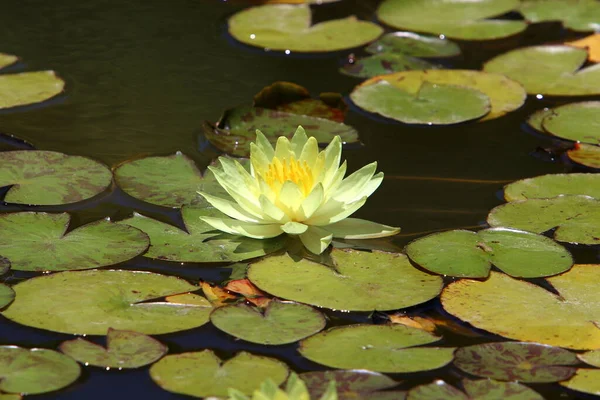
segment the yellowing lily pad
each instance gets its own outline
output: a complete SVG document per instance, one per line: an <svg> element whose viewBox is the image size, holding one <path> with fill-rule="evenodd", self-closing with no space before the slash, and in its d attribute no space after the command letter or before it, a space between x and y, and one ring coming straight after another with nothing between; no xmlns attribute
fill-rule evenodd
<svg viewBox="0 0 600 400"><path fill-rule="evenodd" d="M311 395L311 398L319 399L327 390L330 381L334 380L336 384L338 400L363 399L382 400L386 399L393 400L401 400L405 398L405 392L395 391L380 391L386 389L396 386L400 383L386 376L376 372L365 370L331 370L329 371L316 371L306 372L299 375L302 381L304 381Z"/></svg>
<svg viewBox="0 0 600 400"><path fill-rule="evenodd" d="M422 70L439 68L436 64L410 56L402 54L388 53L383 53L357 59L353 59L352 62L346 64L340 68L340 72L346 75L362 78L369 78L380 75L409 70Z"/></svg>
<svg viewBox="0 0 600 400"><path fill-rule="evenodd" d="M57 205L78 202L92 197L104 191L111 185L112 175L109 169L103 165L88 158L77 156L69 156L58 152L30 150L10 151L0 153L0 187L11 186L3 200L8 203L43 205Z"/></svg>
<svg viewBox="0 0 600 400"><path fill-rule="evenodd" d="M549 174L516 181L504 187L504 197L506 201L510 202L531 199L539 199L556 197L562 195L584 195L600 199L600 175L589 173L573 173L571 174Z"/></svg>
<svg viewBox="0 0 600 400"><path fill-rule="evenodd" d="M440 277L422 272L411 265L407 257L403 255L376 251L367 252L333 249L330 254L335 267L328 266L304 259L296 261L287 254L265 258L251 265L248 271L248 278L262 290L278 297L332 309L356 311L389 310L407 307L425 302L435 297L441 291L442 281Z"/></svg>
<svg viewBox="0 0 600 400"><path fill-rule="evenodd" d="M152 378L159 386L168 391L195 397L207 397L211 396L226 397L228 393L228 388L234 388L245 394L250 394L255 390L259 388L261 383L267 379L271 379L277 385L284 382L288 374L288 367L282 362L272 358L258 356L245 352L240 352L234 357L224 362L220 359L210 350L178 354L166 356L150 368L150 374Z"/></svg>
<svg viewBox="0 0 600 400"><path fill-rule="evenodd" d="M561 385L573 390L574 390L595 395L600 395L600 369L590 369L580 368L573 377L569 380L560 383Z"/></svg>
<svg viewBox="0 0 600 400"><path fill-rule="evenodd" d="M591 62L600 62L600 33L596 33L581 39L574 41L564 43L567 45L587 49L588 51L588 60Z"/></svg>
<svg viewBox="0 0 600 400"><path fill-rule="evenodd" d="M550 114L543 119L542 124L544 131L552 135L568 140L598 145L600 142L600 101L589 101L569 104L554 108Z"/></svg>
<svg viewBox="0 0 600 400"><path fill-rule="evenodd" d="M26 72L0 75L0 109L8 108L42 102L51 98L59 94L63 91L65 83L62 79L58 77L54 71L37 71L35 72ZM3 61L8 62L5 56ZM0 67L6 66L6 64Z"/></svg>
<svg viewBox="0 0 600 400"><path fill-rule="evenodd" d="M579 164L592 168L600 169L600 146L591 145L585 144L576 144L574 148L568 151L567 152L568 157L573 161Z"/></svg>
<svg viewBox="0 0 600 400"><path fill-rule="evenodd" d="M414 57L421 57L425 58L430 57L438 58L455 56L461 54L461 49L456 43L444 38L422 35L412 32L393 32L384 35L374 42L367 46L366 51L373 54L382 53L398 53Z"/></svg>
<svg viewBox="0 0 600 400"><path fill-rule="evenodd" d="M70 271L35 277L19 283L13 286L16 296L15 300L2 314L7 318L24 325L63 333L105 335L108 328L123 330L132 330L147 334L164 334L198 327L208 322L212 308L208 302L203 306L167 302L159 300L163 297L200 289L179 278L146 272L115 270L88 270L86 271Z"/></svg>
<svg viewBox="0 0 600 400"><path fill-rule="evenodd" d="M12 269L30 271L56 271L88 269L117 264L128 260L145 252L150 243L147 235L139 230L129 226L116 224L106 220L100 220L77 228L66 233L70 223L70 216L66 213L57 214L25 212L0 215L0 253L10 258Z"/></svg>
<svg viewBox="0 0 600 400"><path fill-rule="evenodd" d="M481 281L463 279L452 283L445 288L441 297L442 305L447 312L478 328L513 339L540 343L574 349L594 349L600 347L600 328L596 327L600 319L600 295L596 287L600 274L600 265L575 265L571 270L561 275L545 279L559 294L553 293L541 287L528 282L521 281L500 273L492 272L487 280Z"/></svg>
<svg viewBox="0 0 600 400"><path fill-rule="evenodd" d="M600 350L594 350L579 354L577 355L578 359L579 359L587 364L591 365L595 367L600 367Z"/></svg>
<svg viewBox="0 0 600 400"><path fill-rule="evenodd" d="M305 357L313 361L330 367L344 369L365 369L379 372L398 373L405 373L437 369L446 365L453 360L454 348L428 347L424 345L438 342L441 338L422 330L401 325L348 325L350 326L335 327L304 340L300 342L299 352Z"/></svg>
<svg viewBox="0 0 600 400"><path fill-rule="evenodd" d="M566 28L577 31L596 31L600 30L600 4L595 0L526 0L521 3L519 10L528 21L535 23L551 21L561 21Z"/></svg>
<svg viewBox="0 0 600 400"><path fill-rule="evenodd" d="M60 350L67 355L85 365L92 365L104 368L138 368L153 363L162 357L167 351L167 347L158 341L149 336L137 332L131 331L117 330L109 328L107 334L107 348L98 345L81 338L63 342L60 346Z"/></svg>
<svg viewBox="0 0 600 400"><path fill-rule="evenodd" d="M1 69L8 66L14 64L17 60L18 62L18 57L16 56L4 53L0 53L0 69Z"/></svg>
<svg viewBox="0 0 600 400"><path fill-rule="evenodd" d="M370 22L360 21L354 17L324 22L312 26L310 9L308 5L265 5L245 9L235 14L229 20L229 32L237 40L248 45L267 48L273 50L288 50L294 52L325 52L341 50L357 47L374 40L382 34L383 29L377 25Z"/></svg>
<svg viewBox="0 0 600 400"><path fill-rule="evenodd" d="M517 400L543 400L543 397L533 390L516 382L501 382L491 379L483 379L479 380L463 379L462 384L467 394L441 380L437 380L430 384L417 386L409 391L408 396L408 400L496 400L500 399Z"/></svg>

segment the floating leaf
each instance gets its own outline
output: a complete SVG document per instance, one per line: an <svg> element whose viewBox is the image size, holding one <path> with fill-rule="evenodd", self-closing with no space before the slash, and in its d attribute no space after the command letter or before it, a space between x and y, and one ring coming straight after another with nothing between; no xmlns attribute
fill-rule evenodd
<svg viewBox="0 0 600 400"><path fill-rule="evenodd" d="M468 1L454 0L385 0L380 5L377 11L377 18L386 24L398 29L441 34L447 37L465 40L485 40L501 38L517 34L525 29L526 25L523 21L498 19L490 20L488 18L504 14L516 8L519 4L519 0L472 0Z"/></svg>
<svg viewBox="0 0 600 400"><path fill-rule="evenodd" d="M501 382L490 379L472 380L468 379L464 379L462 383L468 395L443 381L438 380L430 384L417 386L409 391L408 396L408 400L438 400L442 399L447 400L495 400L499 399L518 400L541 400L545 399L533 390L516 382Z"/></svg>
<svg viewBox="0 0 600 400"><path fill-rule="evenodd" d="M474 326L512 339L537 342L555 346L577 349L594 349L600 347L600 330L596 325L600 320L600 294L597 289L597 283L600 278L600 265L575 265L572 269L561 275L545 279L554 287L558 294L554 293L528 282L521 281L500 273L492 272L487 280L481 281L463 279L452 283L443 290L441 298L442 304L447 312Z"/></svg>
<svg viewBox="0 0 600 400"><path fill-rule="evenodd" d="M552 114L552 109L546 107L537 111L530 115L526 121L529 126L538 131L543 132L544 130L542 124L543 119Z"/></svg>
<svg viewBox="0 0 600 400"><path fill-rule="evenodd" d="M594 0L526 0L521 3L519 10L528 21L535 23L551 21L561 21L566 28L577 31L596 31L600 30L600 4Z"/></svg>
<svg viewBox="0 0 600 400"><path fill-rule="evenodd" d="M401 325L349 325L329 329L300 342L299 352L305 357L313 361L330 367L344 369L365 369L379 372L398 373L405 373L430 370L442 367L452 361L454 348L426 347L425 345L437 342L441 338L422 330Z"/></svg>
<svg viewBox="0 0 600 400"><path fill-rule="evenodd" d="M600 62L600 33L596 33L581 39L574 41L564 43L567 45L587 49L588 53L588 60L591 62Z"/></svg>
<svg viewBox="0 0 600 400"><path fill-rule="evenodd" d="M224 306L230 304L239 300L239 299L236 295L232 294L216 285L212 285L207 282L200 282L203 293L211 304L215 307L219 307Z"/></svg>
<svg viewBox="0 0 600 400"><path fill-rule="evenodd" d="M568 151L567 152L568 157L573 161L579 164L592 168L600 169L600 146L597 146L585 144L576 144L574 148Z"/></svg>
<svg viewBox="0 0 600 400"><path fill-rule="evenodd" d="M560 96L600 95L600 64L595 65L580 69L588 57L587 51L569 46L553 45L546 45L521 48L499 55L487 62L484 66L484 71L503 74L523 85L529 94L538 94Z"/></svg>
<svg viewBox="0 0 600 400"><path fill-rule="evenodd" d="M166 296L197 290L199 288L179 278L140 271L108 270L88 270L62 272L32 278L14 285L16 296L15 300L2 314L6 317L20 324L63 333L105 335L109 327L121 330L132 330L147 334L164 334L198 327L208 322L210 312L213 308L208 305L203 306L172 303L156 300Z"/></svg>
<svg viewBox="0 0 600 400"><path fill-rule="evenodd" d="M400 383L384 375L376 372L364 370L332 370L330 371L316 371L306 372L299 375L300 379L304 381L310 393L312 398L319 399L326 391L331 380L335 381L339 400L361 399L382 400L385 398L392 400L401 400L405 398L405 393L397 391L379 391L397 386ZM388 395L393 397L383 397Z"/></svg>
<svg viewBox="0 0 600 400"><path fill-rule="evenodd" d="M18 57L13 55L2 53L0 53L0 69L1 69L13 64L18 61Z"/></svg>
<svg viewBox="0 0 600 400"><path fill-rule="evenodd" d="M7 271L8 272L11 266L10 260L8 258L1 256L0 257L0 275L4 275ZM1 241L1 237L0 239Z"/></svg>
<svg viewBox="0 0 600 400"><path fill-rule="evenodd" d="M591 350L593 351L589 351L582 354L578 354L577 357L579 359L587 364L591 365L595 367L600 367L600 350Z"/></svg>
<svg viewBox="0 0 600 400"><path fill-rule="evenodd" d="M149 245L149 237L139 230L129 226L116 224L106 220L100 220L77 228L66 233L70 223L70 216L66 213L57 214L25 212L0 215L0 229L3 233L0 237L0 253L10 258L13 270L38 271L56 271L88 269L117 264L128 260L146 251Z"/></svg>
<svg viewBox="0 0 600 400"><path fill-rule="evenodd" d="M469 400L469 397L465 395L462 391L447 383L442 380L437 380L432 383L418 386L411 389L408 393L408 400L437 400L441 399L448 400Z"/></svg>
<svg viewBox="0 0 600 400"><path fill-rule="evenodd" d="M272 50L288 50L294 52L325 52L341 50L357 47L376 39L382 34L383 29L377 25L370 22L360 21L354 17L324 22L311 26L311 12L308 5L263 5L242 10L229 18L229 33L236 39L241 42L252 46L268 48Z"/></svg>
<svg viewBox="0 0 600 400"><path fill-rule="evenodd" d="M522 201L517 201L501 205L492 209L487 218L488 224L493 227L510 227L537 233L541 233L557 227L553 237L557 241L592 245L600 243L600 200L586 196L573 196L569 195L546 199L533 199Z"/></svg>
<svg viewBox="0 0 600 400"><path fill-rule="evenodd" d="M217 231L200 219L200 216L221 216L220 212L212 208L197 208L185 206L181 209L186 230L184 231L171 225L135 213L133 217L119 222L137 228L148 234L150 238L150 248L144 255L145 257L170 261L187 262L214 262L237 261L258 257L280 249L284 243L284 238L280 237L268 240L261 240L225 234Z"/></svg>
<svg viewBox="0 0 600 400"><path fill-rule="evenodd" d="M80 367L73 359L53 350L45 349L27 349L14 346L0 346L0 390L11 393L38 394L57 390L67 386L76 381L80 374Z"/></svg>
<svg viewBox="0 0 600 400"><path fill-rule="evenodd" d="M324 328L326 323L324 316L318 311L311 307L303 304L271 301L263 313L256 308L241 304L222 307L215 309L211 315L211 322L219 329L233 336L250 342L268 345L276 345L292 343L318 332Z"/></svg>
<svg viewBox="0 0 600 400"><path fill-rule="evenodd" d="M331 255L335 268L304 259L296 261L287 254L265 258L251 265L248 271L248 278L262 290L278 297L327 308L355 311L390 310L403 308L422 303L435 297L441 291L442 281L440 277L422 272L411 265L407 257L403 255L376 251L367 252L333 249Z"/></svg>
<svg viewBox="0 0 600 400"><path fill-rule="evenodd" d="M460 47L455 43L447 39L443 39L438 37L421 35L413 32L393 32L384 35L380 38L366 47L366 51L373 54L380 53L399 53L415 57L432 57L437 58L457 56L461 53Z"/></svg>
<svg viewBox="0 0 600 400"><path fill-rule="evenodd" d="M15 297L15 293L13 289L9 286L5 284L1 283L0 284L0 308L3 308L10 304L14 299Z"/></svg>
<svg viewBox="0 0 600 400"><path fill-rule="evenodd" d="M340 72L346 75L362 78L369 78L380 75L388 74L400 71L413 70L422 70L439 68L436 65L424 60L417 58L401 54L387 53L373 55L368 57L356 59L340 68Z"/></svg>
<svg viewBox="0 0 600 400"><path fill-rule="evenodd" d="M562 195L584 195L600 199L600 175L588 173L574 173L570 174L550 174L524 179L511 183L504 187L504 197L506 201L510 202L522 200L548 198L556 197Z"/></svg>
<svg viewBox="0 0 600 400"><path fill-rule="evenodd" d="M407 255L416 263L428 270L439 274L462 277L482 278L488 276L492 264L511 276L525 278L530 278L554 275L568 270L573 265L573 260L570 254L566 249L547 237L522 231L500 228L495 228L474 232L463 230L456 230L432 234L416 240L408 244L406 251Z"/></svg>
<svg viewBox="0 0 600 400"><path fill-rule="evenodd" d="M0 109L8 108L42 102L51 98L59 94L63 91L65 82L57 76L54 71L37 71L35 72L25 72L13 74L6 74L0 75Z"/></svg>
<svg viewBox="0 0 600 400"><path fill-rule="evenodd" d="M167 351L167 347L158 341L149 336L137 332L131 331L117 330L109 328L107 334L107 349L81 338L63 342L60 346L60 350L64 353L87 366L88 364L105 368L138 368L152 363L160 359Z"/></svg>
<svg viewBox="0 0 600 400"><path fill-rule="evenodd" d="M23 151L9 151L0 153L0 187L11 186L3 201L10 203L45 205L69 204L90 198L102 192L110 186L112 179L112 175L109 169L103 165L88 158L77 156L69 156L61 153L48 151L27 150Z"/></svg>
<svg viewBox="0 0 600 400"><path fill-rule="evenodd" d="M559 382L561 385L573 390L581 392L588 393L596 395L600 395L600 369L588 369L580 368L573 377L569 380L563 382Z"/></svg>
<svg viewBox="0 0 600 400"><path fill-rule="evenodd" d="M283 363L275 359L251 354L246 352L241 352L223 363L210 349L199 352L192 352L166 356L150 368L150 374L152 378L159 386L168 391L196 397L227 396L229 388L234 388L245 394L251 394L265 380L270 378L277 385L284 382L288 374L288 367Z"/></svg>
<svg viewBox="0 0 600 400"><path fill-rule="evenodd" d="M586 102L573 103L554 108L551 113L544 118L542 122L542 126L545 131L551 134L561 138L573 141L600 145L600 101L590 101Z"/></svg>

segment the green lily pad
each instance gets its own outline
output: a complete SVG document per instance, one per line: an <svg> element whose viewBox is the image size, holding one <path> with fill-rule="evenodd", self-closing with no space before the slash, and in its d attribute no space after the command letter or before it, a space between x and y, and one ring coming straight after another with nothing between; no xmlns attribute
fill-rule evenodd
<svg viewBox="0 0 600 400"><path fill-rule="evenodd" d="M377 25L366 21L360 21L353 17L324 22L312 26L310 9L308 5L263 5L242 10L229 18L229 33L240 42L253 46L267 48L273 50L288 50L292 52L327 52L354 48L370 42L376 39L383 33L383 29Z"/></svg>
<svg viewBox="0 0 600 400"><path fill-rule="evenodd" d="M553 109L545 107L545 108L538 110L529 116L526 122L529 126L538 131L544 132L544 128L542 126L542 122L547 116L552 115Z"/></svg>
<svg viewBox="0 0 600 400"><path fill-rule="evenodd" d="M24 212L0 215L0 230L4 233L0 237L0 252L10 258L12 269L30 271L56 271L88 269L117 264L128 260L143 253L149 247L149 237L139 230L125 225L116 224L106 220L100 220L77 228L67 233L71 217L66 213L57 214Z"/></svg>
<svg viewBox="0 0 600 400"><path fill-rule="evenodd" d="M93 197L107 189L111 185L112 175L109 169L103 165L88 158L77 156L69 156L58 152L31 150L23 151L9 151L0 153L0 187L11 186L3 201L10 203L41 205L56 205L74 203Z"/></svg>
<svg viewBox="0 0 600 400"><path fill-rule="evenodd" d="M576 357L587 364L591 365L595 367L600 367L600 350L594 350L579 354Z"/></svg>
<svg viewBox="0 0 600 400"><path fill-rule="evenodd" d="M472 89L484 93L489 99L491 103L491 111L481 120L487 120L499 117L522 106L526 98L526 93L522 86L502 75L469 70L428 70L426 71L405 71L373 78L364 82L355 89L351 96L354 102L354 92L366 86L375 85L382 81L386 81L396 88L416 96L424 83L439 85L455 85ZM370 110L357 103L360 107ZM431 104L425 106L432 108Z"/></svg>
<svg viewBox="0 0 600 400"><path fill-rule="evenodd" d="M486 281L460 280L447 286L442 293L441 299L443 307L447 312L476 327L516 340L528 341L575 349L593 349L600 348L600 329L596 326L600 320L600 295L596 287L600 274L600 265L575 265L571 270L558 276L545 279L552 285L558 294L553 293L537 285L512 278L504 274L492 272Z"/></svg>
<svg viewBox="0 0 600 400"><path fill-rule="evenodd" d="M421 70L441 68L434 64L424 60L403 54L387 53L382 53L354 60L340 68L340 72L346 75L362 78L370 78L376 76L402 71L411 70Z"/></svg>
<svg viewBox="0 0 600 400"><path fill-rule="evenodd" d="M13 64L18 61L18 57L16 56L4 53L0 53L0 69L1 69Z"/></svg>
<svg viewBox="0 0 600 400"><path fill-rule="evenodd" d="M262 356L258 356L245 352L240 352L234 357L224 362L220 359L210 350L199 351L166 356L150 368L150 374L152 378L159 386L168 391L195 397L204 397L215 396L224 397L228 395L228 388L234 388L245 394L250 394L260 387L261 383L267 379L272 379L275 384L279 385L284 382L288 374L288 367L282 362L275 359Z"/></svg>
<svg viewBox="0 0 600 400"><path fill-rule="evenodd" d="M569 104L554 108L551 113L543 119L542 126L545 131L555 136L572 141L587 143L596 145L600 144L600 101L589 101Z"/></svg>
<svg viewBox="0 0 600 400"><path fill-rule="evenodd" d="M219 216L223 215L217 210L212 208L197 208L185 206L181 209L186 231L173 226L136 213L131 218L118 222L122 224L129 225L144 231L150 238L150 247L143 257L170 261L185 262L220 262L239 261L262 256L280 249L284 244L284 237L261 240L226 234L217 231L200 219L200 216Z"/></svg>
<svg viewBox="0 0 600 400"><path fill-rule="evenodd" d="M312 398L318 399L325 393L331 380L335 380L339 400L362 399L382 400L386 399L393 400L403 400L405 397L405 392L395 391L381 391L398 385L398 382L382 374L376 372L364 370L333 370L329 371L314 371L302 373L298 376L305 382Z"/></svg>
<svg viewBox="0 0 600 400"><path fill-rule="evenodd" d="M580 368L573 377L569 380L563 382L559 382L561 385L573 390L581 392L588 393L595 395L600 395L600 369L588 369Z"/></svg>
<svg viewBox="0 0 600 400"><path fill-rule="evenodd" d="M447 39L443 39L438 37L421 35L413 32L393 32L384 35L380 38L366 47L366 51L373 54L382 53L399 53L415 57L422 57L426 58L431 57L437 58L452 57L461 54L461 49L457 44Z"/></svg>
<svg viewBox="0 0 600 400"><path fill-rule="evenodd" d="M456 230L432 234L411 242L406 246L406 253L416 263L428 270L439 274L462 277L482 278L488 276L492 264L511 276L525 278L530 278L554 275L568 270L573 264L573 260L570 254L566 249L547 237L513 229L496 228L474 232L463 230Z"/></svg>
<svg viewBox="0 0 600 400"><path fill-rule="evenodd" d="M279 136L285 136L291 139L296 129L300 125L304 127L316 138L319 143L329 143L334 137L339 135L344 143L353 143L358 142L358 133L353 127L327 119L256 107L242 106L226 111L217 126L204 122L203 130L206 137L215 147L229 154L239 157L248 157L250 153L250 143L256 141L256 130L259 129L274 145Z"/></svg>
<svg viewBox="0 0 600 400"><path fill-rule="evenodd" d="M11 264L9 259L5 257L1 256L0 257L0 275L3 275L10 270Z"/></svg>
<svg viewBox="0 0 600 400"><path fill-rule="evenodd" d="M0 75L0 109L8 108L42 102L51 98L59 94L63 91L65 83L62 79L58 77L54 71L37 71L35 72L25 72L13 74L6 74Z"/></svg>
<svg viewBox="0 0 600 400"><path fill-rule="evenodd" d="M568 157L573 161L579 164L592 168L600 169L600 146L591 145L585 144L576 144L574 148L568 151L567 152Z"/></svg>
<svg viewBox="0 0 600 400"><path fill-rule="evenodd" d="M439 380L429 384L418 386L410 390L408 394L408 400L438 400L442 399L447 400L496 400L500 399L517 400L543 400L543 397L533 390L516 382L501 382L490 379L473 380L467 379L463 379L462 384L467 394L450 385L443 381Z"/></svg>
<svg viewBox="0 0 600 400"><path fill-rule="evenodd" d="M13 289L9 286L3 283L0 283L0 309L5 307L11 303L14 299L15 297L15 293Z"/></svg>
<svg viewBox="0 0 600 400"><path fill-rule="evenodd" d="M54 391L67 386L76 381L80 374L80 367L73 359L53 350L36 348L28 349L15 346L0 346L0 390L10 393L37 394Z"/></svg>
<svg viewBox="0 0 600 400"><path fill-rule="evenodd" d="M550 21L561 21L566 28L577 31L596 31L600 30L600 4L594 0L530 0L521 2L519 10L528 21L535 23Z"/></svg>
<svg viewBox="0 0 600 400"><path fill-rule="evenodd" d="M411 265L407 257L403 255L376 251L364 252L348 249L332 249L331 255L335 268L304 259L296 261L287 254L265 258L251 265L248 271L248 278L262 290L278 297L327 308L354 311L390 310L408 307L428 301L439 294L442 286L441 277L422 272Z"/></svg>
<svg viewBox="0 0 600 400"><path fill-rule="evenodd" d="M425 345L438 342L441 338L419 329L400 325L351 325L332 328L311 337L300 342L299 352L305 357L313 361L330 367L344 369L365 369L379 372L396 373L405 373L432 370L443 367L452 361L455 348L427 347Z"/></svg>
<svg viewBox="0 0 600 400"><path fill-rule="evenodd" d="M504 14L518 7L519 0L473 0L469 1L451 0L384 0L377 10L377 16L380 21L395 28L405 30L441 34L447 37L465 40L487 40L501 38L517 34L525 29L526 25L523 21L495 19L486 19Z"/></svg>
<svg viewBox="0 0 600 400"><path fill-rule="evenodd" d="M510 202L531 199L539 199L556 197L562 195L584 195L600 199L600 175L589 173L574 173L570 174L550 174L524 179L511 183L504 187L504 197L506 201Z"/></svg>
<svg viewBox="0 0 600 400"><path fill-rule="evenodd" d="M600 200L586 196L577 196L567 195L546 199L531 199L523 201L517 201L501 205L492 209L487 218L488 224L493 227L501 226L519 229L537 233L545 232L556 227L554 234L554 239L563 242L592 245L600 243Z"/></svg>
<svg viewBox="0 0 600 400"><path fill-rule="evenodd" d="M16 296L15 300L2 314L7 318L24 325L63 333L105 335L110 327L121 330L132 330L147 334L164 334L198 327L208 322L212 308L207 300L205 306L174 303L157 300L163 297L200 289L179 278L146 272L117 270L88 270L86 271L70 271L35 277L19 283L13 286Z"/></svg>
<svg viewBox="0 0 600 400"><path fill-rule="evenodd" d="M587 59L588 55L586 50L569 46L557 45L545 45L520 48L500 55L490 60L484 66L484 71L489 72L503 74L523 85L529 94L538 94L560 96L571 96L594 95L600 94L600 63L581 69Z"/></svg>
<svg viewBox="0 0 600 400"><path fill-rule="evenodd" d="M570 366L579 363L576 354L561 348L535 343L513 342L500 342L496 343L486 343L458 348L455 354L454 365L465 372L477 376L504 381L515 381L535 383L556 382L568 379L575 373L576 368Z"/></svg>
<svg viewBox="0 0 600 400"><path fill-rule="evenodd" d="M22 396L19 394L12 394L0 393L0 400L22 400Z"/></svg>
<svg viewBox="0 0 600 400"><path fill-rule="evenodd" d="M408 393L408 400L438 400L442 399L447 400L469 400L468 396L458 389L442 380L437 380L429 384L420 385L411 389Z"/></svg>
<svg viewBox="0 0 600 400"><path fill-rule="evenodd" d="M233 336L250 342L268 345L276 345L292 343L318 332L324 328L326 323L324 316L317 310L309 306L301 304L276 301L271 301L264 312L257 308L242 304L221 307L214 310L211 315L211 322L219 329Z"/></svg>
<svg viewBox="0 0 600 400"><path fill-rule="evenodd" d="M106 368L138 368L152 363L158 360L167 353L167 347L158 341L149 336L137 332L131 331L117 330L109 328L107 334L107 348L98 345L81 338L63 342L59 347L62 352L74 359L85 365L91 365Z"/></svg>

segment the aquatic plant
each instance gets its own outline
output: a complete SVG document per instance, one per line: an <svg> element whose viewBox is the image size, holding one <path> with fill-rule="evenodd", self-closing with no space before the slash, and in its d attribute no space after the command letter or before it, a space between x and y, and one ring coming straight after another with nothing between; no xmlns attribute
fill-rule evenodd
<svg viewBox="0 0 600 400"><path fill-rule="evenodd" d="M285 391L281 390L270 378L262 383L260 389L256 390L251 398L245 395L241 392L235 389L229 389L229 400L310 400L310 395L305 383L293 372L287 382ZM318 400L338 400L336 388L336 382L331 380L327 389Z"/></svg>

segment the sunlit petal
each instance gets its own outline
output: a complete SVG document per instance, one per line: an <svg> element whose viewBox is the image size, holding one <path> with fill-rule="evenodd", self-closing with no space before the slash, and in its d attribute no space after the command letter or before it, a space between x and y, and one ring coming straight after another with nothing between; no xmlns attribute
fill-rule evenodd
<svg viewBox="0 0 600 400"><path fill-rule="evenodd" d="M225 218L203 217L199 218L216 229L227 233L240 235L257 239L264 239L278 236L283 233L280 224L258 224L245 222L233 219Z"/></svg>
<svg viewBox="0 0 600 400"><path fill-rule="evenodd" d="M364 188L369 182L375 173L378 164L374 162L363 167L349 176L341 182L336 191L332 196L336 200L344 202L352 202L362 192Z"/></svg>
<svg viewBox="0 0 600 400"><path fill-rule="evenodd" d="M268 159L270 160L273 158L274 154L274 150L271 144L261 131L257 129L256 132L256 144Z"/></svg>
<svg viewBox="0 0 600 400"><path fill-rule="evenodd" d="M234 202L214 196L208 194L203 192L197 192L201 195L214 207L228 216L235 219L238 219L245 222L260 223L261 219L242 208L238 203Z"/></svg>
<svg viewBox="0 0 600 400"><path fill-rule="evenodd" d="M361 219L353 218L348 218L326 226L325 229L333 234L333 237L337 238L352 239L365 239L378 238L392 236L400 232L400 228L393 227Z"/></svg>
<svg viewBox="0 0 600 400"><path fill-rule="evenodd" d="M275 149L275 153L274 157L282 161L286 159L290 159L294 155L291 144L288 138L284 136L280 136L277 141Z"/></svg>
<svg viewBox="0 0 600 400"><path fill-rule="evenodd" d="M291 148L297 160L300 158L303 148L307 142L308 138L304 129L302 126L298 126L298 127L292 138L291 143Z"/></svg>
<svg viewBox="0 0 600 400"><path fill-rule="evenodd" d="M302 203L304 199L302 192L298 186L294 182L290 181L286 181L283 185L280 192L279 199L279 203L284 207L291 212L295 214L296 210L298 210Z"/></svg>
<svg viewBox="0 0 600 400"><path fill-rule="evenodd" d="M302 234L307 231L308 227L307 225L297 222L288 222L280 227L285 232L292 235L298 235Z"/></svg>
<svg viewBox="0 0 600 400"><path fill-rule="evenodd" d="M322 226L332 224L346 218L358 210L366 202L367 198L365 197L350 204L331 199L316 211L311 218L310 218L303 222L310 225Z"/></svg>
<svg viewBox="0 0 600 400"><path fill-rule="evenodd" d="M301 216L301 220L306 220L311 217L314 213L321 205L323 201L324 196L324 192L322 184L318 183L313 189L309 195L304 200L301 205L301 210L302 214Z"/></svg>
<svg viewBox="0 0 600 400"><path fill-rule="evenodd" d="M259 199L262 209L264 213L268 218L272 222L281 223L285 223L290 220L289 216L283 211L279 208L274 205L265 195L261 195Z"/></svg>
<svg viewBox="0 0 600 400"><path fill-rule="evenodd" d="M328 247L332 240L332 234L322 228L314 226L310 226L307 231L300 235L300 238L304 246L311 252L315 254L320 254Z"/></svg>
<svg viewBox="0 0 600 400"><path fill-rule="evenodd" d="M305 161L313 169L316 160L319 153L319 149L317 140L313 137L310 137L302 149L298 159L301 161Z"/></svg>

